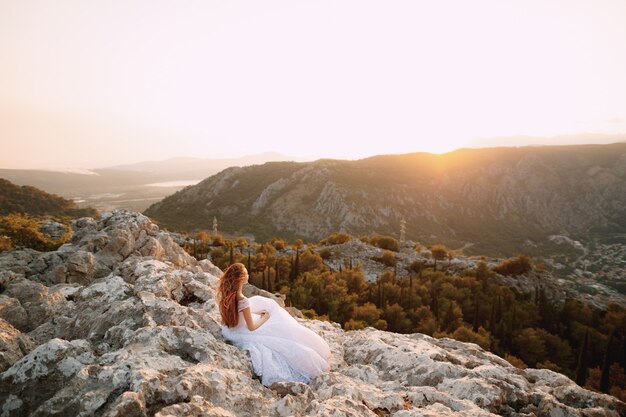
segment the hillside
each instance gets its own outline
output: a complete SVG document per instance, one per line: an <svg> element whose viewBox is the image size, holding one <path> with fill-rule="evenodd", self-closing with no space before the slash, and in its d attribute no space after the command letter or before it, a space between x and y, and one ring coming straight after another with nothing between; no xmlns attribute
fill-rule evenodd
<svg viewBox="0 0 626 417"><path fill-rule="evenodd" d="M80 207L92 206L102 211L108 211L119 208L141 211L184 187L189 184L193 184L230 166L243 166L288 158L278 153L264 153L228 159L174 158L156 161L149 161L97 169L60 171L25 169L0 169L0 178L4 178L16 184L34 186L44 191L77 201Z"/></svg>
<svg viewBox="0 0 626 417"><path fill-rule="evenodd" d="M252 234L259 242L277 236L318 240L338 230L358 236L380 233L398 237L402 218L406 220L406 238L423 244L444 243L453 248L462 248L468 254L507 256L522 252L532 255L558 253L576 257L580 254L575 247L560 244L552 236L557 235L584 242L623 243L626 232L626 143L607 145L548 146L540 147L462 149L443 155L423 153L378 156L355 161L323 160L308 163L276 162L224 170L194 186L187 187L149 207L144 213L171 230L209 229L214 216L218 219L220 230L234 234Z"/></svg>
<svg viewBox="0 0 626 417"><path fill-rule="evenodd" d="M75 203L57 195L50 194L32 186L22 186L16 185L5 179L0 178L0 215L4 215L12 213L22 213L37 216L68 216L72 217L94 215L95 211L89 208L83 209L79 209Z"/></svg>
<svg viewBox="0 0 626 417"><path fill-rule="evenodd" d="M226 343L221 335L216 297L219 272L208 260L197 262L172 241L172 237L138 213L121 212L106 213L98 221L86 217L75 222L72 242L56 252L16 251L0 254L0 307L0 400L3 415L168 416L210 415L223 416L337 416L511 416L548 415L617 417L626 413L626 405L614 397L583 389L564 375L545 369L521 369L473 344L445 338L437 339L419 333L400 335L371 328L347 332L328 322L300 319L300 323L324 337L332 347L331 370L315 378L310 385L298 383L277 383L266 389L254 375L246 352ZM257 289L247 288L248 295Z"/></svg>

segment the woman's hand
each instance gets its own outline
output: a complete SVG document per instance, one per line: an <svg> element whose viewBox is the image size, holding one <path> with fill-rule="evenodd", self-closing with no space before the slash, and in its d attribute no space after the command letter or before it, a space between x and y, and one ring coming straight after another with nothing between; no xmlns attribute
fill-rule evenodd
<svg viewBox="0 0 626 417"><path fill-rule="evenodd" d="M266 310L261 310L260 312L261 318L264 322L268 320L270 317L270 315L268 311Z"/></svg>
<svg viewBox="0 0 626 417"><path fill-rule="evenodd" d="M256 330L268 320L270 316L269 312L266 310L261 310L257 312L254 312L254 314L258 314L261 316L259 320L255 322L253 321L251 312L250 307L246 307L246 308L242 310L246 324L249 330L252 331Z"/></svg>

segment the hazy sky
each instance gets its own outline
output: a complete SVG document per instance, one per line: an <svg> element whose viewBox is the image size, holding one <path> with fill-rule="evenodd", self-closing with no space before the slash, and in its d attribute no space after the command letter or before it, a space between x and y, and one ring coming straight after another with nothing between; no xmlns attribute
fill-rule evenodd
<svg viewBox="0 0 626 417"><path fill-rule="evenodd" d="M531 139L483 140L475 138L626 132L626 0L416 1L317 0L257 1L62 1L0 0L0 168L95 167L180 156L230 157L272 150L295 156L355 158L384 153L442 152L465 146L519 145L538 142Z"/></svg>

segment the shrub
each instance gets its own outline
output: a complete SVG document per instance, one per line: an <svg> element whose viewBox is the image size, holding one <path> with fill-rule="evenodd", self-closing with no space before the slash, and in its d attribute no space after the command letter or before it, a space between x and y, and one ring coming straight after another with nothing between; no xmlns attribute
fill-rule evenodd
<svg viewBox="0 0 626 417"><path fill-rule="evenodd" d="M558 365L546 359L546 360L541 362L537 362L536 366L534 366L538 369L547 369L551 370L555 372L562 373L563 371Z"/></svg>
<svg viewBox="0 0 626 417"><path fill-rule="evenodd" d="M284 250L287 245L287 242L284 240L277 238L273 238L270 242L276 250Z"/></svg>
<svg viewBox="0 0 626 417"><path fill-rule="evenodd" d="M494 271L502 275L516 276L521 275L532 270L532 261L528 256L520 254L516 257L504 260L497 265L494 269Z"/></svg>
<svg viewBox="0 0 626 417"><path fill-rule="evenodd" d="M423 260L418 260L420 259L413 261L407 269L411 272L418 273L420 273L423 269L425 265L425 261Z"/></svg>
<svg viewBox="0 0 626 417"><path fill-rule="evenodd" d="M13 249L13 245L11 239L7 237L2 236L1 238L0 236L0 252L12 250Z"/></svg>
<svg viewBox="0 0 626 417"><path fill-rule="evenodd" d="M70 240L71 234L69 226L63 225L65 232L64 236L57 240L51 240L39 230L45 221L44 219L21 214L14 213L4 216L0 216L0 234L3 238L8 239L11 246L20 247L26 247L41 251L48 251L57 249L60 246ZM3 246L8 247L6 241Z"/></svg>
<svg viewBox="0 0 626 417"><path fill-rule="evenodd" d="M517 357L513 355L507 354L505 354L504 359L506 360L514 366L519 369L526 369L527 365L522 360Z"/></svg>
<svg viewBox="0 0 626 417"><path fill-rule="evenodd" d="M301 312L305 318L310 319L314 319L318 316L317 315L314 309L302 309Z"/></svg>
<svg viewBox="0 0 626 417"><path fill-rule="evenodd" d="M336 233L333 233L325 239L320 242L322 244L327 244L331 245L342 244L347 242L353 239L353 238L350 234L344 233L340 233L334 232Z"/></svg>
<svg viewBox="0 0 626 417"><path fill-rule="evenodd" d="M399 251L399 242L394 238L389 236L379 235L374 235L370 240L371 244L380 248L397 252Z"/></svg>
<svg viewBox="0 0 626 417"><path fill-rule="evenodd" d="M394 253L386 249L380 257L373 258L377 261L387 266L394 266L396 262L396 257Z"/></svg>
<svg viewBox="0 0 626 417"><path fill-rule="evenodd" d="M344 325L344 330L359 330L364 329L367 327L367 323L364 322L359 320L349 319Z"/></svg>
<svg viewBox="0 0 626 417"><path fill-rule="evenodd" d="M474 343L480 346L484 349L489 349L491 338L489 332L481 326L479 327L478 332L474 332L470 327L463 325L457 328L451 335L452 338L463 342L467 342Z"/></svg>
<svg viewBox="0 0 626 417"><path fill-rule="evenodd" d="M222 236L218 234L219 235L214 236L212 245L215 246L224 246L224 240Z"/></svg>
<svg viewBox="0 0 626 417"><path fill-rule="evenodd" d="M323 249L319 251L319 255L322 259L326 260L330 258L332 255L332 254L331 250L327 248L323 248Z"/></svg>

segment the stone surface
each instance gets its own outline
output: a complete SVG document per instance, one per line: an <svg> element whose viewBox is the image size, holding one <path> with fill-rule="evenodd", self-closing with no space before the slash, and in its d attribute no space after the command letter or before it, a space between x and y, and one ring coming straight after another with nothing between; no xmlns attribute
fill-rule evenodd
<svg viewBox="0 0 626 417"><path fill-rule="evenodd" d="M16 329L4 320L0 319L0 372L4 371L10 367L35 347L33 340L28 336Z"/></svg>
<svg viewBox="0 0 626 417"><path fill-rule="evenodd" d="M299 322L324 337L332 348L331 369L308 384L286 382L264 387L253 373L247 353L222 340L215 294L220 272L207 261L195 262L142 214L119 211L102 216L101 220L81 219L74 223L74 240L55 252L13 251L0 257L0 280L5 290L0 299L0 416L80 415L85 416L393 416L617 416L626 414L626 405L615 398L585 390L561 374L543 369L520 370L476 345L419 334L401 335L376 330L344 331L335 323L296 318ZM63 280L52 280L50 271L63 269ZM245 288L248 294L260 293L256 288Z"/></svg>

